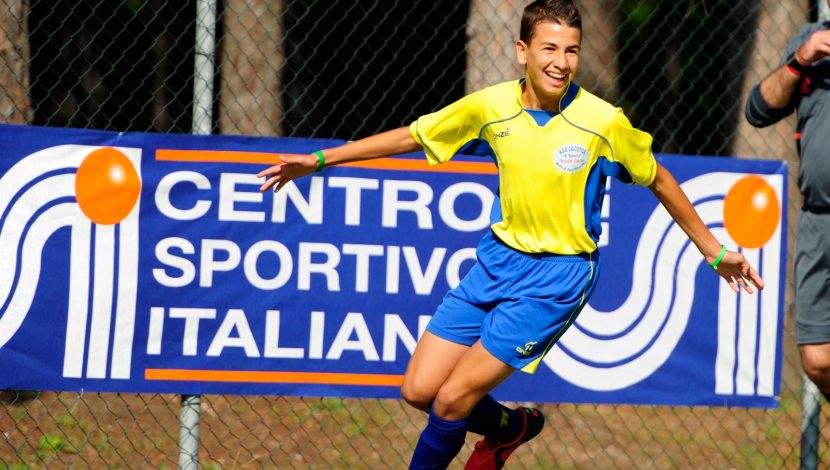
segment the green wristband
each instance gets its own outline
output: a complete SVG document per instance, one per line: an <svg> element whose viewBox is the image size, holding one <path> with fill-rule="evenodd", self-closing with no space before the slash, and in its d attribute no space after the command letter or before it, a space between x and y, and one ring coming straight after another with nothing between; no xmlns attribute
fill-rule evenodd
<svg viewBox="0 0 830 470"><path fill-rule="evenodd" d="M710 265L714 270L718 270L718 265L721 261L726 253L727 249L725 245L722 245L722 248L719 254L716 258Z"/></svg>
<svg viewBox="0 0 830 470"><path fill-rule="evenodd" d="M318 160L317 166L315 171L320 172L325 166L325 157L321 150L320 152L319 150L314 152L314 155L316 155Z"/></svg>

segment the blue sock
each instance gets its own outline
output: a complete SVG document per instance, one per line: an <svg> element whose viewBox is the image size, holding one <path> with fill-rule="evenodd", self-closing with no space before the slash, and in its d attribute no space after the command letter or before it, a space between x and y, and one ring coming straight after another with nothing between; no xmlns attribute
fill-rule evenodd
<svg viewBox="0 0 830 470"><path fill-rule="evenodd" d="M499 403L488 394L483 397L475 407L468 418L469 424L469 431L478 434L485 436L499 443L507 442L511 441L523 431L524 421L519 410L512 410Z"/></svg>
<svg viewBox="0 0 830 470"><path fill-rule="evenodd" d="M410 470L433 469L446 469L450 463L464 445L468 423L466 419L454 421L446 420L436 416L431 410L427 425L423 431L417 444L410 465Z"/></svg>

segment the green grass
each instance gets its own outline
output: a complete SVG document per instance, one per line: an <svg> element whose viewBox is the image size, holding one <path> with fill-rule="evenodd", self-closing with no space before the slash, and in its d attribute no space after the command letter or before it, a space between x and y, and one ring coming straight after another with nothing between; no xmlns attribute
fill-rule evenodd
<svg viewBox="0 0 830 470"><path fill-rule="evenodd" d="M72 444L68 442L64 436L52 434L46 434L41 437L36 446L36 449L41 452L46 451L68 453L77 453L77 449Z"/></svg>

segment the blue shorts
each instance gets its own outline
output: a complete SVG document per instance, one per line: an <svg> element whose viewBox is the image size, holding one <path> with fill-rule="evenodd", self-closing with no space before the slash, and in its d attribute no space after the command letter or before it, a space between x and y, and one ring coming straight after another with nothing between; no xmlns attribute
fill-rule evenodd
<svg viewBox="0 0 830 470"><path fill-rule="evenodd" d="M480 339L486 350L505 363L524 372L534 373L543 357L573 322L593 292L598 279L599 261L598 253L577 255L527 254L507 246L488 231L477 248L478 261L457 287L447 293L427 328L432 333L446 340L470 346Z"/></svg>

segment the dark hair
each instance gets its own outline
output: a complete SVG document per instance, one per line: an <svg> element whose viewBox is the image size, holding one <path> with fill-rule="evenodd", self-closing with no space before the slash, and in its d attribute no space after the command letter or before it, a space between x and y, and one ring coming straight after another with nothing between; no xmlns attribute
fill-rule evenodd
<svg viewBox="0 0 830 470"><path fill-rule="evenodd" d="M520 40L529 44L532 35L537 24L544 22L550 22L566 26L577 28L581 31L582 27L581 17L578 8L572 0L535 0L525 8L522 17L520 31Z"/></svg>

